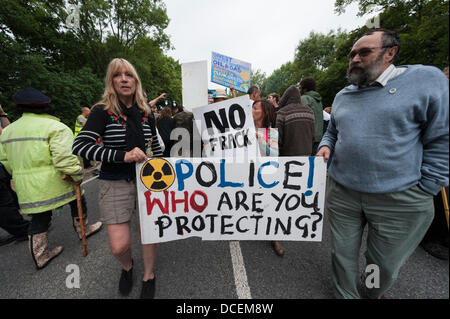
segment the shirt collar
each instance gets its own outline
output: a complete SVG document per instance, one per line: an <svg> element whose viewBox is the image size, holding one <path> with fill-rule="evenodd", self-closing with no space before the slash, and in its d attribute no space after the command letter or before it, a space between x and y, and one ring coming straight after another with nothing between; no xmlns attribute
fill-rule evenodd
<svg viewBox="0 0 450 319"><path fill-rule="evenodd" d="M406 67L394 67L396 66L392 64L371 84L374 85L377 83L382 86L386 86L387 82L392 79L406 71Z"/></svg>

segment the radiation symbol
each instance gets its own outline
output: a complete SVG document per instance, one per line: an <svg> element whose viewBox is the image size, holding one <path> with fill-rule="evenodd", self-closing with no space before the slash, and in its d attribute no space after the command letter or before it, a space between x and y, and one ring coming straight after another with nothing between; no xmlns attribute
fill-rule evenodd
<svg viewBox="0 0 450 319"><path fill-rule="evenodd" d="M158 192L163 191L170 187L173 183L175 179L174 170L171 164L167 161L163 159L158 158L154 158L149 161L143 165L140 176L142 181L146 188L152 191Z"/></svg>

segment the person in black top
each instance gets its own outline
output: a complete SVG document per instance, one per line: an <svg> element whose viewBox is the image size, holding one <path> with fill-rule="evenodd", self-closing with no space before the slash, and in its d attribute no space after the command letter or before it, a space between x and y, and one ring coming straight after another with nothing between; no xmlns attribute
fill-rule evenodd
<svg viewBox="0 0 450 319"><path fill-rule="evenodd" d="M136 207L137 197L135 163L142 163L149 157L162 157L162 151L156 136L156 131L153 122L149 120L151 111L144 98L140 79L134 67L127 60L116 58L109 63L105 80L105 89L102 100L93 106L90 116L82 130L74 141L73 148L73 153L86 159L102 162L99 178L99 204L101 217L107 227L111 252L123 267L119 284L119 290L122 295L128 295L132 288L132 276L133 262L131 248L131 235L130 222L133 212ZM155 291L155 278L153 270L156 253L156 244L142 245L144 264L144 273L141 294L141 298L153 298ZM99 137L103 143L103 147L97 143Z"/></svg>
<svg viewBox="0 0 450 319"><path fill-rule="evenodd" d="M163 156L166 157L170 157L170 151L172 146L174 142L170 139L170 135L172 131L175 127L175 119L172 118L172 112L170 107L165 107L161 110L160 115L160 117L157 123L158 130L163 141L165 146L165 151L164 149Z"/></svg>
<svg viewBox="0 0 450 319"><path fill-rule="evenodd" d="M18 201L17 196L11 187L10 180L11 182L11 177L1 163L0 164L0 226L10 234L0 237L0 246L5 245L16 240L19 241L27 240L29 221L23 218L19 211L20 207ZM2 132L2 127L7 127L10 123L7 117L7 113L3 111L1 104L0 106L0 136ZM1 90L0 94L2 94Z"/></svg>

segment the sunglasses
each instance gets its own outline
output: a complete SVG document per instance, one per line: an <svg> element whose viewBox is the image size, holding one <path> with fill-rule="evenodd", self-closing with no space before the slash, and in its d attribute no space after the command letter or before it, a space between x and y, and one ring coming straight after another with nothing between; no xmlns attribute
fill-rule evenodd
<svg viewBox="0 0 450 319"><path fill-rule="evenodd" d="M382 47L364 48L363 48L359 50L352 51L347 55L347 59L352 60L358 55L362 58L364 58L368 56L376 49L390 48L393 46L380 46Z"/></svg>

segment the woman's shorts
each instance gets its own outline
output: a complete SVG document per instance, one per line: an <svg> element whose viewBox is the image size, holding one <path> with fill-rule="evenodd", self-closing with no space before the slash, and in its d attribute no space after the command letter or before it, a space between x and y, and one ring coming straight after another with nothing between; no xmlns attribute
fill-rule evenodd
<svg viewBox="0 0 450 319"><path fill-rule="evenodd" d="M137 193L135 181L117 180L99 180L99 204L101 221L106 224L119 224L129 222L136 207L137 201Z"/></svg>

